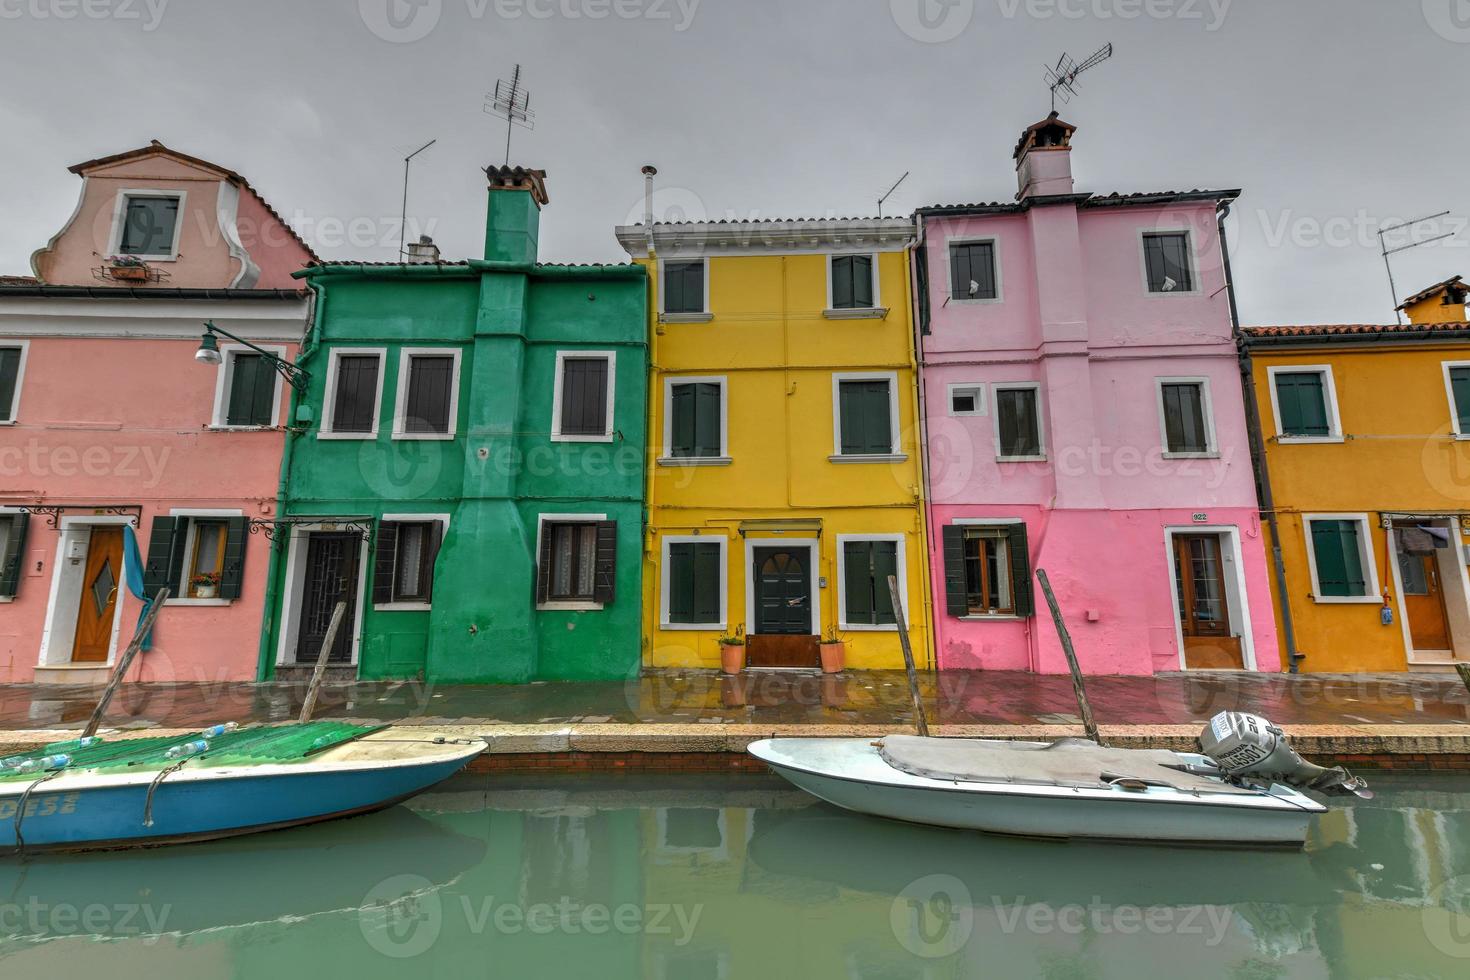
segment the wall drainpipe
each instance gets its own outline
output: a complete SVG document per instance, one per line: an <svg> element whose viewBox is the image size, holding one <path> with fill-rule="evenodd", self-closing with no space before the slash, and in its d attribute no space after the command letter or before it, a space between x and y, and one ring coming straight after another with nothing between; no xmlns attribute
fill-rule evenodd
<svg viewBox="0 0 1470 980"><path fill-rule="evenodd" d="M1248 435L1261 513L1268 527L1271 540L1272 562L1290 673L1297 674L1305 655L1298 651L1274 498L1265 456L1264 441L1252 358L1247 340L1241 328L1224 222L1231 212L1231 202L1224 202L1217 214L1219 242L1222 253L1228 300L1243 389Z"/></svg>

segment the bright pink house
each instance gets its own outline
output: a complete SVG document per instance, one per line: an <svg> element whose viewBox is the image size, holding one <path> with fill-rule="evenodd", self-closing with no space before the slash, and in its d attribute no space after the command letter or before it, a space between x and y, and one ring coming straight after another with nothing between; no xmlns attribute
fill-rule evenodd
<svg viewBox="0 0 1470 980"><path fill-rule="evenodd" d="M1280 669L1235 347L1219 219L1238 191L1200 191L1098 196L1074 191L1070 158L1073 127L1053 115L1025 131L1014 152L1020 189L1015 202L921 208L916 259L928 448L938 661L941 667L1063 672L1066 664L1033 573L1045 569L1069 622L1083 667L1091 673L1146 674L1190 668Z"/></svg>
<svg viewBox="0 0 1470 980"><path fill-rule="evenodd" d="M62 230L32 258L35 278L0 278L0 682L87 682L103 678L132 632L142 606L123 583L123 524L133 524L147 560L149 588L167 584L173 597L160 616L152 649L136 661L130 679L154 681L254 680L270 544L264 531L275 513L290 388L266 356L243 345L221 340L219 365L196 362L205 320L283 358L292 359L303 332L309 303L288 276L315 256L239 174L156 144L73 167L83 180L78 208Z"/></svg>

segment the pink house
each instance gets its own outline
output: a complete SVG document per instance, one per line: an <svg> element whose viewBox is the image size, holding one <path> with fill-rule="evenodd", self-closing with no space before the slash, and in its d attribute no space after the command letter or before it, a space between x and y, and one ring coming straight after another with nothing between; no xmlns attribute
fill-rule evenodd
<svg viewBox="0 0 1470 980"><path fill-rule="evenodd" d="M288 274L316 257L240 174L154 144L71 168L83 178L78 207L66 225L31 259L35 277L0 277L0 682L87 683L104 677L133 630L142 606L123 582L123 524L134 525L147 562L148 591L167 584L173 597L161 614L152 649L137 660L129 679L151 681L253 680L256 675L269 539L276 507L290 386L263 351L291 360L304 331L309 304ZM258 348L220 338L218 365L196 361L206 320Z"/></svg>
<svg viewBox="0 0 1470 980"><path fill-rule="evenodd" d="M1052 115L1024 132L1014 152L1020 189L1014 202L921 208L916 259L927 431L938 666L1063 673L1067 667L1033 573L1044 568L1066 615L1085 671L1136 674L1202 668L1281 669L1235 349L1220 220L1238 191L1198 191L1099 196L1074 191L1070 158L1073 127Z"/></svg>

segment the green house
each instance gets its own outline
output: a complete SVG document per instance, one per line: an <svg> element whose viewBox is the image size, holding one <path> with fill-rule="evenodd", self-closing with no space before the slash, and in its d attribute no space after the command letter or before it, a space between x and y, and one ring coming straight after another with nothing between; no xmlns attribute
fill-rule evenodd
<svg viewBox="0 0 1470 980"><path fill-rule="evenodd" d="M322 264L299 273L316 295L315 311L299 362L308 374L284 457L281 514L275 519L271 590L261 656L261 677L282 676L316 663L338 603L346 609L329 661L362 679L425 678L432 681L516 683L539 679L609 679L636 676L640 661L639 613L647 417L647 288L642 267L537 264L539 216L548 199L542 170L490 168L485 259L449 263L419 254L406 264Z"/></svg>

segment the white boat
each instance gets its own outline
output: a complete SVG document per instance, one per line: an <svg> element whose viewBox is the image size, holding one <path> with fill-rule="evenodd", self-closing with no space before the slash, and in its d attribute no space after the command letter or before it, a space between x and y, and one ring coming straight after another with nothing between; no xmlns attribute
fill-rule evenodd
<svg viewBox="0 0 1470 980"><path fill-rule="evenodd" d="M1326 791L1363 792L1360 783L1341 770L1324 770L1303 761L1290 750L1279 730L1254 716L1226 713L1227 723L1211 723L1233 726L1228 751L1205 754L1107 748L1082 739L1063 739L1052 743L891 735L879 740L803 738L762 740L747 750L797 787L847 810L915 823L1020 836L1248 846L1302 846L1313 816L1327 809L1293 786L1308 786ZM1242 747L1254 750L1249 763L1241 763ZM1240 736L1261 738L1247 745Z"/></svg>

